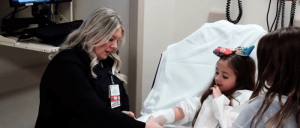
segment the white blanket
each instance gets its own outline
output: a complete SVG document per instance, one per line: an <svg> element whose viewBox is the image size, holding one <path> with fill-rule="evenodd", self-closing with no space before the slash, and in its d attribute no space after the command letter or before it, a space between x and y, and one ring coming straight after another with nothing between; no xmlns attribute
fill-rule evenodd
<svg viewBox="0 0 300 128"><path fill-rule="evenodd" d="M154 86L144 102L142 111L141 112L142 115L147 115L159 110L175 107L177 103L185 97L192 97L201 95L208 87L214 76L216 63L219 58L213 54L213 50L217 48L218 46L230 48L235 48L239 46L246 47L253 45L256 45L250 56L257 62L256 51L256 46L260 38L267 33L262 27L254 24L244 25L236 25L224 20L213 23L207 23L186 38L179 42L168 46L168 48L163 53L155 81Z"/></svg>

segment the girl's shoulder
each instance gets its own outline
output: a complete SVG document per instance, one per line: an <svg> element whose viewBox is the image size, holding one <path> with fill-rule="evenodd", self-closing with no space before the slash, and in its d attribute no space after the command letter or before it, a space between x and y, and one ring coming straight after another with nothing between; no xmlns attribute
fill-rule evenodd
<svg viewBox="0 0 300 128"><path fill-rule="evenodd" d="M249 90L245 90L247 89L243 90L238 90L234 92L233 97L235 98L241 96L249 96L250 97L252 95L253 91Z"/></svg>
<svg viewBox="0 0 300 128"><path fill-rule="evenodd" d="M252 94L252 91L250 90L236 90L238 91L234 92L233 97L239 101L241 101L241 102L249 100Z"/></svg>
<svg viewBox="0 0 300 128"><path fill-rule="evenodd" d="M259 95L251 100L251 101L255 101L255 100L259 102L264 101L266 94L267 93L263 93ZM277 104L278 101L279 103L279 98L278 94L275 94L275 97L272 102L273 103ZM281 96L281 100L284 104L285 103L288 97L284 95Z"/></svg>
<svg viewBox="0 0 300 128"><path fill-rule="evenodd" d="M248 93L252 93L253 91L245 89L241 90L237 90L236 92Z"/></svg>

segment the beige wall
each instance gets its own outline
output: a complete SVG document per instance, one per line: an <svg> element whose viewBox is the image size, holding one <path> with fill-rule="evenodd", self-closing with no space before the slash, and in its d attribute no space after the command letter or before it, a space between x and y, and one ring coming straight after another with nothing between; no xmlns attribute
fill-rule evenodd
<svg viewBox="0 0 300 128"><path fill-rule="evenodd" d="M141 94L142 96L142 86L143 60L142 62L143 56L143 44L144 36L143 38L144 32L144 1L142 0L131 0L130 3L130 24L129 51L129 55L128 76L128 86L127 90L130 102L131 110L137 115L135 116L140 117L139 110L141 110L142 99Z"/></svg>
<svg viewBox="0 0 300 128"><path fill-rule="evenodd" d="M143 74L142 79L143 77L142 88L143 86L142 94L142 98L144 102L144 100L148 94L151 88L158 63L158 61L162 53L173 40L174 22L175 1L173 0L145 0L144 24L144 35L143 58Z"/></svg>
<svg viewBox="0 0 300 128"><path fill-rule="evenodd" d="M203 25L203 24L208 22L209 12L212 8L225 11L226 7L226 0L188 0L189 2L184 1L180 0L175 0L174 13L175 14L174 19L174 30L173 35L174 39L174 43L179 41L193 32ZM266 31L267 29L266 18L268 6L269 4L269 0L242 0L243 15L239 24L257 24L262 26ZM234 4L230 7L231 11L231 19L236 19L238 11L237 1L234 0L230 3ZM269 25L273 21L276 11L276 1L272 1L269 16ZM291 2L287 1L285 10L285 26L287 26L289 21ZM299 8L300 6L298 2L297 4L296 15L299 14L300 10Z"/></svg>
<svg viewBox="0 0 300 128"><path fill-rule="evenodd" d="M39 96L38 91L38 85L40 81L41 76L46 66L49 61L47 58L49 54L33 51L4 46L0 46L0 128L17 128L21 127L28 128L33 128L37 114L39 102L38 101ZM14 10L9 5L8 0L0 0L0 25L2 22L2 18ZM28 8L16 14L16 17L31 17L31 10L29 6Z"/></svg>

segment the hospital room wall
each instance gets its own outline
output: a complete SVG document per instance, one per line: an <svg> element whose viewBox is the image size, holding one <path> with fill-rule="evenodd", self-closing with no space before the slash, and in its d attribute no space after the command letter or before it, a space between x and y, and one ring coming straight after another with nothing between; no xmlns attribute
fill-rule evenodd
<svg viewBox="0 0 300 128"><path fill-rule="evenodd" d="M33 128L37 117L39 102L39 85L41 77L49 61L48 56L49 54L45 53L22 49L4 46L0 45L0 128ZM129 20L130 0L74 0L73 7L74 20L84 19L95 9L99 7L110 7L117 11L122 18L125 28L129 32ZM126 75L128 74L128 64L129 44L127 42L119 52L123 63L122 73ZM8 0L0 0L0 19L14 10L9 7ZM60 11L66 18L70 20L69 3L60 4L58 11ZM16 14L16 17L31 17L31 9L29 6L28 8ZM127 32L126 41L129 42L129 34Z"/></svg>
<svg viewBox="0 0 300 128"><path fill-rule="evenodd" d="M40 52L33 51L0 45L0 127L3 128L32 128L37 115L38 108L39 102L38 85L42 74L48 62L48 54ZM8 14L14 10L9 7L9 0L0 0L0 25L3 18ZM31 13L30 7L16 14L16 17L30 17Z"/></svg>
<svg viewBox="0 0 300 128"><path fill-rule="evenodd" d="M205 23L209 22L209 13L211 9L221 10L221 11L225 12L226 4L227 0L158 0L145 0L144 5L144 22L143 48L143 58L141 61L142 67L142 95L142 102L144 102L151 89L152 84L159 61L161 55L168 45L178 42L186 37L203 25ZM243 15L241 20L238 24L257 24L262 26L266 31L267 29L266 18L269 0L242 0L243 11ZM273 20L276 12L276 2L272 1L269 17L270 25ZM231 15L232 19L236 19L238 11L237 5L237 1L233 0L232 3L235 5L231 6ZM285 21L285 26L288 26L289 18L291 2L286 2ZM297 2L296 16L300 14L300 6ZM225 19L225 16L220 19ZM141 110L137 110L138 113Z"/></svg>

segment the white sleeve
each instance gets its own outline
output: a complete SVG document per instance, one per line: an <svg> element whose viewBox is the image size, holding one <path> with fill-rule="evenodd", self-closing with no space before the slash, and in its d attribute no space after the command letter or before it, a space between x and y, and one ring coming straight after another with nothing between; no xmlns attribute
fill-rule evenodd
<svg viewBox="0 0 300 128"><path fill-rule="evenodd" d="M201 105L200 100L200 98L198 97L193 97L195 98L188 97L190 98L185 98L183 101L179 102L176 106L177 108L181 108L183 110L184 114L184 118L180 120L174 122L177 124L184 124L193 120L197 111L199 110Z"/></svg>
<svg viewBox="0 0 300 128"><path fill-rule="evenodd" d="M159 121L155 121L161 124L169 123L174 122L175 118L175 114L173 110L173 108L169 108L169 109L160 110L150 114L146 115L143 116L138 118L137 120L141 121L142 122L146 122L150 116L153 116L153 118L156 118L154 119Z"/></svg>
<svg viewBox="0 0 300 128"><path fill-rule="evenodd" d="M231 128L233 123L238 116L240 114L238 113L230 111L234 108L231 106L230 105L230 101L226 96L222 94L220 97L216 98L213 99L211 103L213 113L215 117L219 122L220 126L223 128Z"/></svg>
<svg viewBox="0 0 300 128"><path fill-rule="evenodd" d="M175 122L177 124L184 124L188 122L193 120L196 113L200 108L200 98L198 97L193 97L195 98L189 97L188 97L181 101L176 105L177 108L181 108L183 110L184 114L184 118ZM144 122L146 122L150 116L153 116L158 123L162 125L166 123L170 123L174 122L175 119L175 114L173 108L168 108L170 109L160 110L155 112L148 115L143 116L137 119L138 120Z"/></svg>

